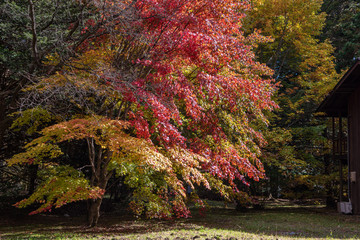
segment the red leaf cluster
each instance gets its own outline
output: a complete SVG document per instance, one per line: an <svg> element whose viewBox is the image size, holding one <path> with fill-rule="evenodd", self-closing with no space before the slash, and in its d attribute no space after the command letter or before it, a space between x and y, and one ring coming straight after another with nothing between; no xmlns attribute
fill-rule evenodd
<svg viewBox="0 0 360 240"><path fill-rule="evenodd" d="M226 179L235 187L233 180L237 178L244 181L244 175L257 180L263 176L263 169L254 150L248 146L263 143L262 135L250 127L250 115L265 121L261 111L277 107L271 99L275 86L269 77L271 70L255 61L251 43L263 39L254 32L248 40L241 30L241 22L250 7L250 1L226 0L139 0L137 1L108 1L106 18L114 17L114 12L123 12L117 18L117 23L127 22L117 27L118 32L133 49L139 49L143 52L133 61L127 71L120 61L114 69L104 72L103 76L123 97L125 101L133 103L135 107L129 115L130 122L135 129L138 137L150 140L151 136L155 136L155 142L166 149L176 147L188 149L211 160L202 167L215 176ZM244 140L224 148L223 142L232 142L229 133L224 130L221 121L224 113L240 117L242 121ZM143 70L147 68L147 74L133 74Z"/></svg>

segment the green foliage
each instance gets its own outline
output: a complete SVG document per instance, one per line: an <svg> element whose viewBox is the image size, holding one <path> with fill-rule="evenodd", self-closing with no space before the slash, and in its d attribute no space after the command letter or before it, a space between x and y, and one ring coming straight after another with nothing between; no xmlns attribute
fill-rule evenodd
<svg viewBox="0 0 360 240"><path fill-rule="evenodd" d="M87 119L75 119L50 126L41 131L42 136L25 145L26 151L16 155L7 162L11 165L18 164L38 164L41 169L39 176L42 183L30 197L18 203L17 206L23 207L39 201L44 204L33 213L49 210L53 207L59 207L70 202L99 197L103 194L105 186L99 174L103 171L105 173L104 177L108 178L115 171L118 176L125 176L124 183L133 189L131 207L135 214L141 215L145 212L148 217L158 218L171 217L174 212L180 215L187 212L185 205L186 194L181 182L177 178L173 171L176 170L186 180L191 184L195 183L208 185L207 180L201 176L199 169L199 161L206 161L201 156L179 149L172 149L166 155L162 154L160 149L156 149L152 144L143 139L132 137L126 133L129 123L119 120L110 120L103 117L95 116ZM96 160L101 163L96 163L94 158L90 158L90 164L95 165L100 164L104 167L98 170L93 166L93 170L98 183L87 181L81 171L65 166L57 165L58 159L62 154L59 143L70 142L74 140L85 140L90 144L94 143L97 151L105 157ZM181 164L173 160L180 157L188 159ZM168 199L169 194L174 199ZM171 193L166 191L171 188ZM175 162L174 166L170 159Z"/></svg>
<svg viewBox="0 0 360 240"><path fill-rule="evenodd" d="M87 20L98 16L90 6L81 1L49 0L24 1L19 0L2 0L0 4L0 14L1 18L0 25L0 165L5 166L5 159L21 151L21 147L35 136L29 136L57 119L50 119L44 109L26 110L35 106L28 106L23 97L29 93L21 90L36 82L44 75L51 75L70 59L75 56L74 49L80 43L87 39L80 34ZM23 171L13 171L15 167L11 169L1 168L1 174L7 175L6 171L14 173L20 186L26 186L30 177L28 167L22 167ZM56 55L58 60L56 64L49 66L47 56ZM16 123L12 123L21 107L24 111L23 115Z"/></svg>
<svg viewBox="0 0 360 240"><path fill-rule="evenodd" d="M62 153L59 147L50 143L46 143L41 139L36 139L36 140L26 145L25 147L28 151L17 154L12 157L8 162L9 165L28 163L33 164L38 164L43 162L41 161L45 161L48 159L52 159L62 155Z"/></svg>
<svg viewBox="0 0 360 240"><path fill-rule="evenodd" d="M45 211L51 211L52 206L58 208L68 203L76 201L101 198L105 191L97 187L91 187L88 180L86 180L81 172L69 166L60 166L47 164L38 174L39 179L41 180L41 184L37 188L35 192L28 198L17 203L16 206L21 208L36 203L42 204L38 209L30 213L30 215Z"/></svg>
<svg viewBox="0 0 360 240"><path fill-rule="evenodd" d="M0 14L3 20L0 24L0 34L1 38L0 51L0 66L7 68L11 71L12 78L19 78L21 74L25 74L28 70L28 65L32 60L32 47L33 33L31 29L31 20L29 17L29 3L26 1L21 1L17 0L13 1L5 0L0 3ZM78 1L68 1L62 0L58 1L50 0L36 0L34 4L37 40L37 51L41 54L39 63L43 62L48 54L57 52L64 60L70 53L67 47L74 42L68 40L69 34L73 29L68 27L70 23L75 23L80 12L82 12L81 17L84 21L89 15L89 9L84 8ZM81 29L77 28L73 34L74 36L80 34Z"/></svg>
<svg viewBox="0 0 360 240"><path fill-rule="evenodd" d="M29 41L28 37L29 31L29 19L26 17L27 13L27 4L23 1L3 1L0 5L0 12L3 20L0 24L0 33L1 37L0 52L0 65L4 65L10 67L13 72L22 71L28 67L26 65L31 57L31 53L28 47Z"/></svg>
<svg viewBox="0 0 360 240"><path fill-rule="evenodd" d="M288 191L289 183L300 184L296 179L308 179L310 184L317 185L315 181L311 180L324 173L323 157L322 152L325 148L328 140L324 135L327 122L323 119L314 118L314 112L327 93L331 90L339 78L335 70L335 59L333 55L334 49L328 40L319 41L319 38L325 23L325 13L321 12L322 0L309 0L305 1L295 0L288 1L282 0L253 1L254 9L250 14L247 21L247 26L250 32L255 28L260 29L263 34L274 39L270 44L260 44L257 52L260 60L275 70L274 77L280 86L275 98L280 108L273 113L269 113L270 128L264 128L265 138L269 143L264 149L263 161L269 180L268 187L274 196Z"/></svg>
<svg viewBox="0 0 360 240"><path fill-rule="evenodd" d="M14 129L15 131L19 131L23 128L26 128L25 132L27 135L31 135L35 133L36 133L47 125L55 120L56 118L46 110L39 107L37 107L37 108L25 110L20 113L15 113L11 115L19 114L20 116L15 119L12 124L11 129Z"/></svg>
<svg viewBox="0 0 360 240"><path fill-rule="evenodd" d="M354 58L360 57L360 44L359 46L360 38L360 4L358 1L350 0L335 1L325 0L323 6L323 10L328 14L324 31L321 38L329 38L335 48L334 54L337 60L336 65L337 70L340 72L349 68L354 64Z"/></svg>

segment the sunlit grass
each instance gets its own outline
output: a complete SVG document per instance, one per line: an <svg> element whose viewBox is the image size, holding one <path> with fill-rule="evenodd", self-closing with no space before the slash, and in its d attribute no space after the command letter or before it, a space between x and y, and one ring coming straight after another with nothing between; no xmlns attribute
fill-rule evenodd
<svg viewBox="0 0 360 240"><path fill-rule="evenodd" d="M110 214L101 216L99 228L90 229L85 227L83 217L75 217L67 218L60 216L38 216L29 224L24 224L20 221L12 226L0 225L0 239L107 239L157 239L162 240L179 239L253 239L257 240L278 239L288 240L293 239L360 239L360 217L343 215L321 208L310 208L290 207L243 212L237 212L231 207L225 205L222 209L220 205L207 212L205 216L200 215L197 209L193 209L193 219L178 219L166 221L154 220L125 219L123 215Z"/></svg>
<svg viewBox="0 0 360 240"><path fill-rule="evenodd" d="M170 239L215 239L225 239L229 240L242 239L253 239L257 240L278 239L288 240L293 239L309 239L307 240L316 239L359 239L359 236L337 238L333 236L331 231L327 236L321 237L308 237L300 236L293 232L282 232L277 234L251 233L239 230L238 231L209 228L202 228L204 229L190 230L177 230L154 232L131 234L106 234L101 233L95 234L82 234L60 233L31 233L25 234L21 233L4 235L2 239L70 239L74 240L79 239L134 239L163 239L161 240Z"/></svg>

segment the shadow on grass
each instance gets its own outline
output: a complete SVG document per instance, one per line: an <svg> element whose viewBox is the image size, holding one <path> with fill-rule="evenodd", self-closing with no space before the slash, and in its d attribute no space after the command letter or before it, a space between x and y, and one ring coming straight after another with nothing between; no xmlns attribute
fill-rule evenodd
<svg viewBox="0 0 360 240"><path fill-rule="evenodd" d="M130 238L137 239L234 239L238 238L257 239L270 239L319 238L360 239L360 216L342 215L332 210L316 207L278 207L262 210L250 210L246 212L239 212L233 209L219 207L209 210L202 216L197 209L192 209L193 217L188 219L177 219L165 221L161 220L140 220L122 212L102 214L98 228L87 228L85 224L85 217L68 217L56 215L39 215L35 216L13 215L7 215L0 218L0 239L65 239L70 238L81 239L85 238L92 239L110 239L115 236L124 239Z"/></svg>

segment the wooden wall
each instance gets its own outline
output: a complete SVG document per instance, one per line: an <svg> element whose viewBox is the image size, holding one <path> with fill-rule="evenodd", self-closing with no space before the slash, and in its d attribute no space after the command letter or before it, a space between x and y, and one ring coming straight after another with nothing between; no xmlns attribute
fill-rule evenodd
<svg viewBox="0 0 360 240"><path fill-rule="evenodd" d="M356 182L350 182L350 195L354 214L360 214L360 86L350 97L348 103L348 121L349 151L348 150L349 158L349 176L351 172L356 172Z"/></svg>

